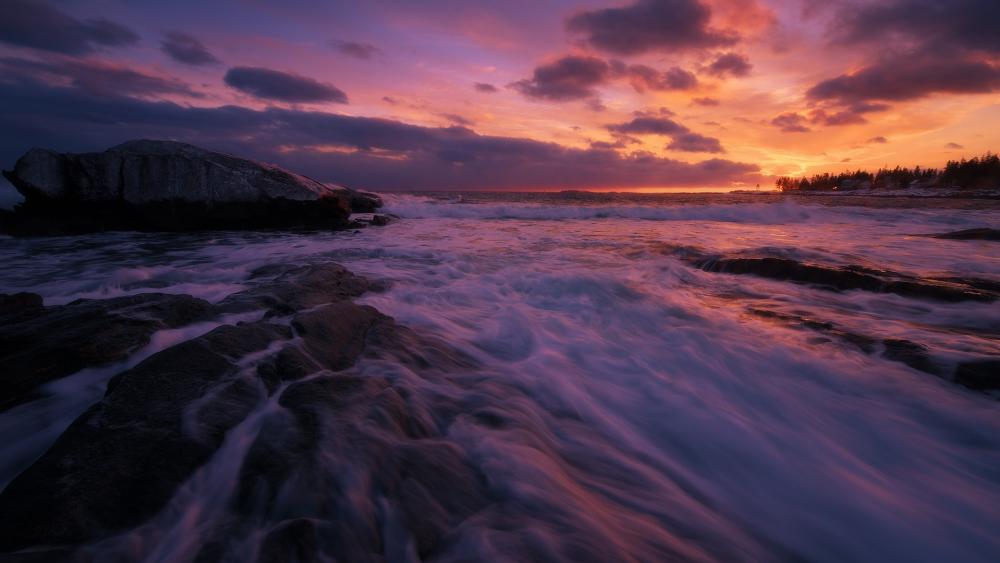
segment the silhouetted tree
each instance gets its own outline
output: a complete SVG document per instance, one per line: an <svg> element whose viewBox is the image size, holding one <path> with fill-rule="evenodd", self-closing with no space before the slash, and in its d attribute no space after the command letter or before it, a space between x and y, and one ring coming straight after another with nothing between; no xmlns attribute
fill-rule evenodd
<svg viewBox="0 0 1000 563"><path fill-rule="evenodd" d="M1000 156L989 152L984 155L967 160L949 161L942 170L917 166L911 169L898 166L894 168L880 168L874 173L861 170L836 174L824 173L801 178L781 177L776 179L775 187L781 191L847 191L859 189L904 189L914 187L936 187L970 189L975 188L1000 187Z"/></svg>

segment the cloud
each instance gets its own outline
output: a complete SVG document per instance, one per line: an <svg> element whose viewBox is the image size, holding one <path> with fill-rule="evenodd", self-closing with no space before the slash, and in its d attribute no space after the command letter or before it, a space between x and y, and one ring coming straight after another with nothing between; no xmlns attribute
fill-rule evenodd
<svg viewBox="0 0 1000 563"><path fill-rule="evenodd" d="M82 21L69 16L40 0L4 0L3 5L3 15L0 19L0 42L42 50L72 55L88 54L100 47L119 47L134 44L139 41L139 36L123 25L104 19L93 19Z"/></svg>
<svg viewBox="0 0 1000 563"><path fill-rule="evenodd" d="M687 132L673 137L666 149L687 152L699 152L720 153L725 152L718 139L701 135L693 132Z"/></svg>
<svg viewBox="0 0 1000 563"><path fill-rule="evenodd" d="M345 55L364 60L370 60L382 52L379 48L369 43L350 41L332 40L330 43L336 50Z"/></svg>
<svg viewBox="0 0 1000 563"><path fill-rule="evenodd" d="M842 75L820 82L809 89L805 94L809 99L817 101L831 101L842 104L853 104L874 101L902 101L926 97L938 93L966 94L990 92L1000 88L1000 67L982 60L944 56L908 54L884 59L852 73Z"/></svg>
<svg viewBox="0 0 1000 563"><path fill-rule="evenodd" d="M161 50L175 61L188 65L197 66L221 63L196 37L180 32L168 32L161 44Z"/></svg>
<svg viewBox="0 0 1000 563"><path fill-rule="evenodd" d="M698 0L639 0L631 5L580 12L567 20L567 27L571 32L581 35L586 43L598 49L620 55L633 55L653 51L678 51L732 45L739 39L735 33L710 28L711 9Z"/></svg>
<svg viewBox="0 0 1000 563"><path fill-rule="evenodd" d="M613 135L625 137L625 139L619 138L619 142L631 138L630 135L659 135L671 137L671 141L666 147L671 150L690 152L701 152L720 153L724 151L719 140L692 132L686 126L666 117L659 117L648 114L643 114L627 122L609 125L606 127Z"/></svg>
<svg viewBox="0 0 1000 563"><path fill-rule="evenodd" d="M771 124L777 127L784 132L807 132L811 130L806 125L807 119L803 116L797 113L792 112L788 112L779 115L772 119Z"/></svg>
<svg viewBox="0 0 1000 563"><path fill-rule="evenodd" d="M336 87L299 75L258 67L233 67L225 73L224 81L229 86L258 98L288 102L316 102L327 101L346 104L348 100L345 93Z"/></svg>
<svg viewBox="0 0 1000 563"><path fill-rule="evenodd" d="M164 101L157 102L112 95L94 96L83 90L26 80L0 82L0 128L9 134L0 137L0 162L7 166L32 145L77 151L99 150L134 137L171 138L282 165L317 178L375 190L410 189L570 189L655 186L727 185L734 181L753 181L759 178L758 166L715 158L693 164L641 153L626 155L607 149L580 149L524 138L481 135L465 127L425 127L391 120L276 107L258 110L234 106L192 107Z"/></svg>
<svg viewBox="0 0 1000 563"><path fill-rule="evenodd" d="M603 106L598 98L596 87L624 78L639 92L652 91L685 90L695 88L699 83L694 74L678 67L660 71L646 65L629 65L619 60L606 61L598 57L579 55L569 55L535 68L532 78L518 81L508 86L529 97L554 101L588 100L593 110L604 110Z"/></svg>
<svg viewBox="0 0 1000 563"><path fill-rule="evenodd" d="M958 49L996 54L1000 53L1000 34L997 30L996 22L1000 21L1000 3L995 0L950 0L946 2L930 0L884 0L877 2L852 3L843 5L837 12L830 27L830 35L836 43L855 44L861 42L884 44L889 42L896 43L903 41L914 43L924 49L930 48L944 50Z"/></svg>
<svg viewBox="0 0 1000 563"><path fill-rule="evenodd" d="M439 116L442 117L455 124L463 126L473 126L475 123L471 120L460 115L452 113L440 113Z"/></svg>
<svg viewBox="0 0 1000 563"><path fill-rule="evenodd" d="M953 142L949 142L944 145L944 148L951 149L964 149L964 146L960 144Z"/></svg>
<svg viewBox="0 0 1000 563"><path fill-rule="evenodd" d="M478 91L484 93L494 93L498 91L498 90L493 84L483 83L478 82L474 84L474 89Z"/></svg>
<svg viewBox="0 0 1000 563"><path fill-rule="evenodd" d="M606 83L611 75L611 67L607 62L599 58L587 56L569 55L534 69L532 77L512 83L510 87L530 98L558 101L578 100L597 97L595 87Z"/></svg>
<svg viewBox="0 0 1000 563"><path fill-rule="evenodd" d="M643 134L664 135L668 136L688 132L687 128L673 120L663 117L637 117L625 123L614 124L607 126L608 130L615 133L628 134Z"/></svg>
<svg viewBox="0 0 1000 563"><path fill-rule="evenodd" d="M705 72L713 76L722 77L726 76L741 77L748 75L753 67L746 56L735 53L727 53L719 56L710 64L705 68Z"/></svg>
<svg viewBox="0 0 1000 563"><path fill-rule="evenodd" d="M709 97L698 97L692 99L692 103L696 105L709 107L714 106L718 106L721 102L717 99Z"/></svg>
<svg viewBox="0 0 1000 563"><path fill-rule="evenodd" d="M634 88L640 92L647 90L661 91L668 90L686 90L698 86L698 81L694 74L678 67L674 67L662 72L645 65L629 65L620 71L627 77Z"/></svg>
<svg viewBox="0 0 1000 563"><path fill-rule="evenodd" d="M56 60L46 61L12 58L0 58L0 73L9 78L33 79L54 83L68 83L74 87L92 94L110 94L146 97L156 97L164 95L180 95L198 98L203 96L191 88L188 84L173 78L166 78L149 74L118 64L91 59L60 58Z"/></svg>
<svg viewBox="0 0 1000 563"><path fill-rule="evenodd" d="M872 144L885 144L889 141L886 137L882 136L878 136L870 138L865 143Z"/></svg>

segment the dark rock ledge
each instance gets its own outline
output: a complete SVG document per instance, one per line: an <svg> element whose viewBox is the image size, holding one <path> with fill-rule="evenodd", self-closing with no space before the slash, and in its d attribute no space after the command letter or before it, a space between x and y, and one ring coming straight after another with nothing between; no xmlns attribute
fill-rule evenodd
<svg viewBox="0 0 1000 563"><path fill-rule="evenodd" d="M98 153L69 154L34 148L19 159L13 169L2 173L26 199L12 212L0 212L0 231L17 235L43 235L117 230L168 231L256 229L338 229L350 227L349 217L352 212L373 213L382 203L376 195L328 185L272 165L260 163L172 141L134 140Z"/></svg>
<svg viewBox="0 0 1000 563"><path fill-rule="evenodd" d="M933 238L959 240L977 240L1000 241L1000 229L984 228L973 228L964 230L929 235L925 235Z"/></svg>
<svg viewBox="0 0 1000 563"><path fill-rule="evenodd" d="M774 256L761 251L723 255L711 254L695 247L666 245L661 248L663 253L672 255L704 271L740 275L749 275L782 281L811 285L818 288L833 291L859 290L878 293L890 293L912 298L952 302L971 301L992 302L1000 298L1000 283L974 278L921 278L913 275L859 265L835 266L810 263L782 256Z"/></svg>
<svg viewBox="0 0 1000 563"><path fill-rule="evenodd" d="M225 313L267 310L262 320L222 326L204 335L163 350L111 379L104 397L80 416L37 461L15 478L0 495L0 560L92 560L103 543L160 515L183 484L211 460L233 430L266 404L280 405L255 435L236 474L224 528L214 529L195 559L208 562L224 558L225 546L262 531L260 561L292 561L302 549L331 560L379 560L383 552L381 504L357 512L358 498L381 499L414 537L416 554L424 558L442 547L447 532L490 503L487 482L462 451L444 438L449 422L477 407L457 404L458 391L429 397L427 387L407 378L432 379L447 388L458 374L475 369L474 361L445 344L401 326L373 308L352 303L351 299L380 286L331 263L306 266L268 266L253 272L247 289L214 306L189 297L148 294L118 299L80 301L57 307L43 307L37 295L19 294L0 298L4 320L5 366L4 385L15 385L20 397L30 397L33 388L80 366L109 361L136 347L153 330ZM406 376L351 371L360 358L392 361ZM77 355L51 366L43 358L73 347L103 352Z"/></svg>
<svg viewBox="0 0 1000 563"><path fill-rule="evenodd" d="M926 346L909 340L892 338L878 338L846 330L831 322L814 318L805 313L786 313L763 308L749 307L747 312L757 317L780 323L792 327L813 331L822 335L824 340L835 340L854 347L868 355L877 355L891 361L899 362L919 371L933 375L975 391L996 394L1000 389L1000 360L987 357L966 360L956 364L947 362L933 357Z"/></svg>

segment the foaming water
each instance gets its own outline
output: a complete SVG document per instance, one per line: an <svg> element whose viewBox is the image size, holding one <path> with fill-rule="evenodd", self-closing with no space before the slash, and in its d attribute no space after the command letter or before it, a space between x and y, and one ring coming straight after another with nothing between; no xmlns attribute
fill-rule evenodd
<svg viewBox="0 0 1000 563"><path fill-rule="evenodd" d="M477 406L443 430L448 443L464 452L487 481L492 501L455 527L437 559L488 559L918 561L992 561L1000 550L1000 411L996 400L781 318L808 317L875 340L898 339L920 343L936 361L949 368L961 361L1000 357L1000 304L944 303L858 291L837 293L784 282L700 271L663 249L667 246L695 246L714 253L754 251L833 265L879 266L924 277L976 277L1000 282L1000 257L993 242L929 239L918 234L1000 225L995 210L899 203L894 206L843 207L768 196L743 200L639 198L436 196L388 196L386 210L402 218L386 228L331 234L100 235L62 239L0 240L0 257L12 265L0 273L0 292L29 289L42 293L47 304L146 291L175 291L217 300L243 287L247 272L266 263L335 260L363 276L391 281L390 289L361 299L400 322L442 339L479 361L481 368L434 382L391 360L363 360L350 373L403 380L429 412L445 398ZM258 407L230 432L212 459L185 483L162 513L136 529L88 548L97 557L157 561L189 560L232 523L233 483L261 429L288 424L289 412L261 389ZM367 511L378 515L387 558L415 558L412 533L398 525L397 509L383 499L364 498L352 460L329 458L326 469L356 504L340 516L346 522ZM282 519L318 517L309 503L297 502L311 483L291 478L279 510L255 512L224 552L231 560L255 560L265 531ZM83 409L65 407L69 420Z"/></svg>

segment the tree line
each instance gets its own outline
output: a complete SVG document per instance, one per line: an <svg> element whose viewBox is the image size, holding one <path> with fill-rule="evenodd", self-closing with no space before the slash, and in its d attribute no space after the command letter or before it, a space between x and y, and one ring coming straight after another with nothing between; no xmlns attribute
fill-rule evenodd
<svg viewBox="0 0 1000 563"><path fill-rule="evenodd" d="M881 168L874 172L860 170L843 172L836 174L824 173L801 178L779 177L775 184L780 191L843 191L859 189L952 188L968 189L983 188L1000 188L1000 155L989 153L969 159L951 160L942 168L908 168L897 166L893 168Z"/></svg>

